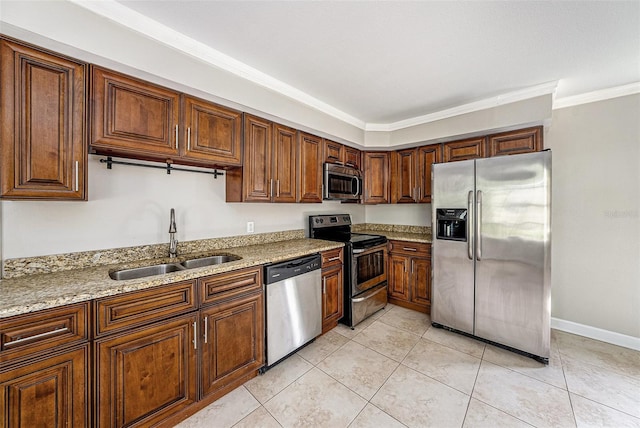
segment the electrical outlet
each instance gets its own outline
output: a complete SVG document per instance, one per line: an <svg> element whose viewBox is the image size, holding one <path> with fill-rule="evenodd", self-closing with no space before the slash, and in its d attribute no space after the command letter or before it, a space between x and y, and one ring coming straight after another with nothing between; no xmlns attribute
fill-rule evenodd
<svg viewBox="0 0 640 428"><path fill-rule="evenodd" d="M253 233L254 231L254 223L253 221L249 221L248 223L247 221L247 233Z"/></svg>

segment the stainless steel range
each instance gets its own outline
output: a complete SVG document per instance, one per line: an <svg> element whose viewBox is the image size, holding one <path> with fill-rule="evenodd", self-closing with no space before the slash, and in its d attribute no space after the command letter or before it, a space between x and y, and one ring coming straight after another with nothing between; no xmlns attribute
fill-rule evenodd
<svg viewBox="0 0 640 428"><path fill-rule="evenodd" d="M336 215L317 215L309 217L309 229L311 238L321 239L345 243L344 286L344 315L340 322L352 328L372 314L385 307L387 302L387 238L383 236L355 233L351 232L351 219L349 214L340 214Z"/></svg>

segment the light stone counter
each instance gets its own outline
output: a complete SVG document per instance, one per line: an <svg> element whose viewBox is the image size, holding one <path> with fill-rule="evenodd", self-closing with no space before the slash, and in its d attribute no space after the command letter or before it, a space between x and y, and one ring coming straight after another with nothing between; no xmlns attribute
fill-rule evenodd
<svg viewBox="0 0 640 428"><path fill-rule="evenodd" d="M215 250L200 253L182 254L177 259L159 258L149 259L133 262L105 265L29 275L0 280L0 318L2 318L118 294L196 278L243 268L277 262L332 249L343 247L342 243L311 239L299 238L288 240ZM181 271L131 280L112 280L109 276L110 271L167 262L182 261L189 258L225 253L238 255L242 259L223 264Z"/></svg>
<svg viewBox="0 0 640 428"><path fill-rule="evenodd" d="M432 243L432 234L431 227L379 224L366 223L353 226L353 231L359 233L379 234L385 236L390 240L397 240L410 242L427 243Z"/></svg>

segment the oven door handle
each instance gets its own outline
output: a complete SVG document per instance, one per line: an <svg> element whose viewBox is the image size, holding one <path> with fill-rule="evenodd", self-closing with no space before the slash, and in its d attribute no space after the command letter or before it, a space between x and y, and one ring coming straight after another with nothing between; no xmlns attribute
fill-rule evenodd
<svg viewBox="0 0 640 428"><path fill-rule="evenodd" d="M353 252L353 254L359 254L364 252L368 250L366 249L355 249L351 252Z"/></svg>

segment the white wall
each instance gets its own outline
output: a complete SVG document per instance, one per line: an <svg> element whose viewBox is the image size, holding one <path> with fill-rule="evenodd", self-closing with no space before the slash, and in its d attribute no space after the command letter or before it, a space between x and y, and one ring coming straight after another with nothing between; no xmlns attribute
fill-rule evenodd
<svg viewBox="0 0 640 428"><path fill-rule="evenodd" d="M640 95L633 95L609 100L554 110L552 123L546 134L546 146L553 150L552 187L552 317L640 338Z"/></svg>
<svg viewBox="0 0 640 428"><path fill-rule="evenodd" d="M107 170L105 165L98 162L99 156L90 156L88 184L89 202L21 201L1 201L3 254L4 259L168 242L169 212L172 207L176 209L177 237L180 241L246 234L246 221L255 221L255 233L300 229L306 229L308 215L322 213L350 213L355 223L365 222L364 206L325 201L321 204L277 204L225 203L225 177L214 178L210 175L175 171L169 176L162 170L114 165L112 170Z"/></svg>
<svg viewBox="0 0 640 428"><path fill-rule="evenodd" d="M392 204L388 205L374 205L366 207L366 223L390 224L420 226L427 226L431 227L431 204Z"/></svg>

